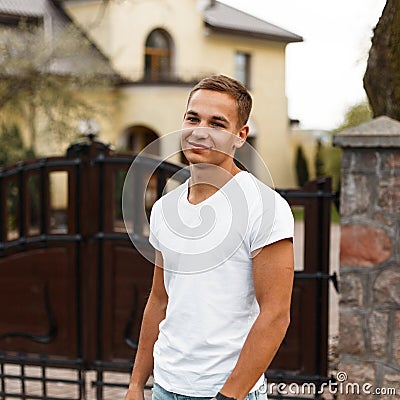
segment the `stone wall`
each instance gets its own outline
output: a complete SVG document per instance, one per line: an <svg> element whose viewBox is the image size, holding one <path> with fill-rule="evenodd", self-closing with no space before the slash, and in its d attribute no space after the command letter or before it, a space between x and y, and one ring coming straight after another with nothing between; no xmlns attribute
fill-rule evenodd
<svg viewBox="0 0 400 400"><path fill-rule="evenodd" d="M372 121L342 132L335 136L334 144L343 148L341 187L341 237L340 260L340 288L341 296L339 310L339 369L347 374L347 381L362 384L369 383L377 388L396 387L398 396L370 396L365 392L353 398L382 398L394 399L400 397L400 208L400 123L386 117L380 117ZM341 398L348 399L353 397L342 394Z"/></svg>

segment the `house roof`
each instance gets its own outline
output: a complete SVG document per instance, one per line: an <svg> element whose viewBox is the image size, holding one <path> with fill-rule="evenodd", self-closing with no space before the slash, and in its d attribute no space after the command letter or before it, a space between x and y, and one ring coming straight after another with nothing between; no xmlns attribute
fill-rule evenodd
<svg viewBox="0 0 400 400"><path fill-rule="evenodd" d="M44 0L0 0L0 12L5 14L21 16L22 17L40 17L44 15L45 8L44 5Z"/></svg>
<svg viewBox="0 0 400 400"><path fill-rule="evenodd" d="M218 32L259 38L286 43L297 42L303 41L302 37L298 35L251 15L218 1L213 0L209 0L210 5L203 11L203 18L206 26L212 30ZM63 0L52 0L56 3L63 3Z"/></svg>
<svg viewBox="0 0 400 400"><path fill-rule="evenodd" d="M204 23L211 29L218 32L249 36L287 43L303 41L302 37L244 12L217 1L213 1L211 5L204 10Z"/></svg>
<svg viewBox="0 0 400 400"><path fill-rule="evenodd" d="M98 74L106 77L113 78L117 81L123 80L118 73L114 71L108 58L88 37L85 32L80 29L71 19L61 6L59 0L0 0L0 14L8 16L15 16L19 18L40 18L53 20L57 27L65 27L72 22L80 34L89 41L92 50L90 54L81 55L78 62L60 63L61 60L53 66L52 71L56 73L64 73L75 72L81 69L85 70L86 66L93 65L89 63L90 59L96 63ZM53 29L53 34L56 32Z"/></svg>

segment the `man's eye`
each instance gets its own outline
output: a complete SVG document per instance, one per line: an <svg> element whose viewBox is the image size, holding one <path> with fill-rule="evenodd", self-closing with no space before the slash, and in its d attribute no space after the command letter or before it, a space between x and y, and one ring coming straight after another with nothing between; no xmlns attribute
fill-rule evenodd
<svg viewBox="0 0 400 400"><path fill-rule="evenodd" d="M217 122L213 122L211 125L216 127L219 128L225 128L224 124Z"/></svg>
<svg viewBox="0 0 400 400"><path fill-rule="evenodd" d="M198 118L194 117L188 117L187 120L192 123L196 123L200 120Z"/></svg>

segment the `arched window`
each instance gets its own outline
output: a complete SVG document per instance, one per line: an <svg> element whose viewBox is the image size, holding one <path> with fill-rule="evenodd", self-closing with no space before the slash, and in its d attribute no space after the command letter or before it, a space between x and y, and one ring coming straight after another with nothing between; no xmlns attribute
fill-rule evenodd
<svg viewBox="0 0 400 400"><path fill-rule="evenodd" d="M161 29L156 29L151 32L147 38L145 45L145 72L144 70L145 79L155 81L170 80L172 77L172 40L169 34L165 31Z"/></svg>

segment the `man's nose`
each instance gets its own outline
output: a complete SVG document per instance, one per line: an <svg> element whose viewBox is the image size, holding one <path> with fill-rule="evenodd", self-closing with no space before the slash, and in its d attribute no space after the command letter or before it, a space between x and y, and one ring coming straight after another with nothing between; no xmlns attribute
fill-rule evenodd
<svg viewBox="0 0 400 400"><path fill-rule="evenodd" d="M206 139L210 136L209 129L210 128L202 127L201 125L197 127L192 131L192 136L194 136L198 139Z"/></svg>

